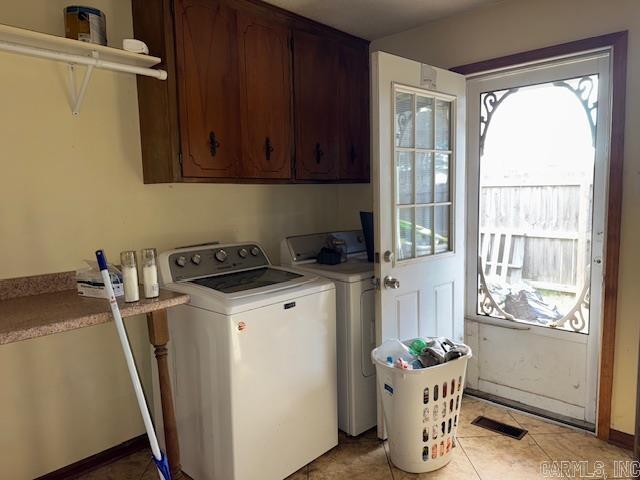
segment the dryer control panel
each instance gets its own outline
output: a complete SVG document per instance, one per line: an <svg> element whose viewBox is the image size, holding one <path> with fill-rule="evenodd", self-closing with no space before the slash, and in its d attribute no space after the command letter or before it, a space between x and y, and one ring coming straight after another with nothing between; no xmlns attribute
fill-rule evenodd
<svg viewBox="0 0 640 480"><path fill-rule="evenodd" d="M248 244L212 245L193 247L175 250L168 255L169 267L173 281L182 281L209 276L269 266L270 262L262 249L258 244Z"/></svg>
<svg viewBox="0 0 640 480"><path fill-rule="evenodd" d="M310 260L315 260L322 247L326 247L331 245L332 241L337 240L341 241L344 246L345 252L348 255L358 254L366 251L365 239L362 230L353 230L294 236L287 237L282 241L281 248L281 261L285 264L293 264Z"/></svg>

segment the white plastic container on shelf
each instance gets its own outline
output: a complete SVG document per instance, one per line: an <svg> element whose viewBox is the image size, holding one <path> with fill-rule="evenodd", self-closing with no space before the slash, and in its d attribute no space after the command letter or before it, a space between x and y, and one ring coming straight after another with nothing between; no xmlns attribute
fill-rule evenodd
<svg viewBox="0 0 640 480"><path fill-rule="evenodd" d="M409 370L397 368L385 361L387 354L383 345L372 351L372 358L376 366L378 387L382 400L384 417L388 435L390 458L394 465L400 469L412 473L420 473L433 471L446 465L451 461L456 445L455 437L458 423L467 363L472 354L470 348L468 354L457 359L435 366L421 369Z"/></svg>

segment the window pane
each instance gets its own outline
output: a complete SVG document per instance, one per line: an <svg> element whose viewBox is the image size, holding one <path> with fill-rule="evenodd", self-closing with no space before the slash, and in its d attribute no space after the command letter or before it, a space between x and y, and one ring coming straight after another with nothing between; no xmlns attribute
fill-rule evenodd
<svg viewBox="0 0 640 480"><path fill-rule="evenodd" d="M416 210L416 256L423 256L432 254L433 216L433 207L418 207Z"/></svg>
<svg viewBox="0 0 640 480"><path fill-rule="evenodd" d="M397 196L397 204L409 204L413 203L413 160L414 154L411 152L397 152L396 154L397 162L396 160Z"/></svg>
<svg viewBox="0 0 640 480"><path fill-rule="evenodd" d="M429 153L417 153L416 170L416 203L433 203L433 154Z"/></svg>
<svg viewBox="0 0 640 480"><path fill-rule="evenodd" d="M411 258L413 257L412 249L413 247L413 234L414 230L413 213L413 208L400 208L398 211L398 250L397 255L399 260Z"/></svg>
<svg viewBox="0 0 640 480"><path fill-rule="evenodd" d="M426 204L451 203L450 171L451 155L447 153L420 152L417 150L450 150L451 120L451 102L435 99L426 92L422 94L399 91L395 91L394 96L395 105L394 118L395 168L395 180L397 223L396 227L397 259L402 260L430 255L449 250L449 214L450 206L438 210L438 214L442 216L440 231L436 231L436 207ZM438 250L435 249L437 232L440 236Z"/></svg>
<svg viewBox="0 0 640 480"><path fill-rule="evenodd" d="M593 206L594 172L598 139L596 135L599 84L597 74L563 80L486 92L480 95L479 138L480 167L479 174L479 255L481 262L478 290L478 313L587 334L589 330L590 305L589 300Z"/></svg>
<svg viewBox="0 0 640 480"><path fill-rule="evenodd" d="M450 218L450 206L437 206L435 209L435 253L442 253L450 250L449 236Z"/></svg>
<svg viewBox="0 0 640 480"><path fill-rule="evenodd" d="M449 188L450 177L449 174L449 154L436 154L435 163L435 202L446 202L450 201Z"/></svg>
<svg viewBox="0 0 640 480"><path fill-rule="evenodd" d="M428 97L417 96L416 103L416 148L433 149L433 99Z"/></svg>
<svg viewBox="0 0 640 480"><path fill-rule="evenodd" d="M413 121L414 99L414 95L412 94L401 92L396 92L395 132L396 141L395 142L396 146L412 148L414 145L414 128Z"/></svg>
<svg viewBox="0 0 640 480"><path fill-rule="evenodd" d="M436 149L441 150L450 150L450 102L440 100L436 100Z"/></svg>

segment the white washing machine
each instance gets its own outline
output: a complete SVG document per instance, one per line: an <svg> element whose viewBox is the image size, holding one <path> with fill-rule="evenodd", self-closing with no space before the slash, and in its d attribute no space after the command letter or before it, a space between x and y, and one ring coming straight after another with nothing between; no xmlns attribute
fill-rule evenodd
<svg viewBox="0 0 640 480"><path fill-rule="evenodd" d="M335 289L333 283L317 276L272 266L262 248L255 243L227 245L209 245L172 250L159 255L160 278L164 288L189 294L191 303L168 310L170 334L169 357L183 470L195 480L282 480L337 444ZM156 402L156 419L161 418L160 407Z"/></svg>
<svg viewBox="0 0 640 480"><path fill-rule="evenodd" d="M377 425L375 368L371 361L370 353L375 346L375 290L372 281L374 275L372 262L368 262L362 231L344 231L287 237L281 243L281 263L303 273L323 276L334 281L336 288L338 375L338 427L349 435L356 436ZM346 255L346 261L335 265L317 264L316 257L321 248L327 246L329 239L337 239L342 242Z"/></svg>

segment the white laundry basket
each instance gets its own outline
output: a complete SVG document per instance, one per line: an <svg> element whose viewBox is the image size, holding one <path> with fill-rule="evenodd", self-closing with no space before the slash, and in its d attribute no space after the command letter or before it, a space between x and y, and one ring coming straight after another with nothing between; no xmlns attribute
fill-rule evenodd
<svg viewBox="0 0 640 480"><path fill-rule="evenodd" d="M408 370L397 368L376 358L377 348L371 354L376 367L378 387L382 400L384 417L387 429L390 457L394 465L404 471L414 473L430 472L445 466L451 459L456 444L455 437L458 423L467 363L472 354L470 348L468 354L455 360L424 369Z"/></svg>

